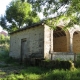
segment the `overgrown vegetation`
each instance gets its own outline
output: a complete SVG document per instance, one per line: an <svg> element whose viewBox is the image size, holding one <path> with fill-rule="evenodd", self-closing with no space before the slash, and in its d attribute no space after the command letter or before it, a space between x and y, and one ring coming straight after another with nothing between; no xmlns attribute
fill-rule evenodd
<svg viewBox="0 0 80 80"><path fill-rule="evenodd" d="M12 74L11 74L5 78L0 79L1 80L80 80L80 69L72 70L73 71L67 70L62 70L64 69L60 70L58 69L54 70L48 69L47 70L43 68L35 67L26 67L28 68L21 70L17 75L16 73Z"/></svg>
<svg viewBox="0 0 80 80"><path fill-rule="evenodd" d="M34 67L36 66L33 67L29 66L24 69L22 69L18 72L14 72L10 74L4 78L0 78L0 80L79 80L80 78L80 68L76 69L76 68L69 70L71 69L67 70L69 69L51 69L53 68L49 69L51 68L39 67ZM5 72L1 72L0 74L3 75L7 74ZM44 61L48 63L51 61ZM49 65L51 64L46 64ZM18 65L17 67L19 67Z"/></svg>
<svg viewBox="0 0 80 80"><path fill-rule="evenodd" d="M42 60L40 64L40 66L48 69L65 69L63 70L69 69L67 70L75 69L74 63L71 61L70 60L68 61L55 60L51 60L45 61L47 60Z"/></svg>
<svg viewBox="0 0 80 80"><path fill-rule="evenodd" d="M9 55L9 50L10 42L9 44L10 40L10 37L9 36L5 36L2 34L0 34L0 61L4 61L7 62L7 60L10 61L8 59L10 58ZM10 59L11 62L12 59Z"/></svg>
<svg viewBox="0 0 80 80"><path fill-rule="evenodd" d="M0 54L0 60L1 64L3 62L6 64L4 65L5 64L1 65L0 66L5 66L3 67L9 66L7 64L17 65L16 64L17 60L16 60L9 56L9 44L4 44L3 48L4 46L4 48L2 52ZM17 62L17 64L18 64L18 63Z"/></svg>
<svg viewBox="0 0 80 80"><path fill-rule="evenodd" d="M75 63L76 67L80 68L80 54L77 55L76 64Z"/></svg>
<svg viewBox="0 0 80 80"><path fill-rule="evenodd" d="M0 45L3 44L9 44L10 38L9 36L5 36L2 34L0 34Z"/></svg>
<svg viewBox="0 0 80 80"><path fill-rule="evenodd" d="M2 34L0 34L0 60L5 59L9 54L9 46L10 44L9 45L10 39L10 37L9 36L5 36Z"/></svg>

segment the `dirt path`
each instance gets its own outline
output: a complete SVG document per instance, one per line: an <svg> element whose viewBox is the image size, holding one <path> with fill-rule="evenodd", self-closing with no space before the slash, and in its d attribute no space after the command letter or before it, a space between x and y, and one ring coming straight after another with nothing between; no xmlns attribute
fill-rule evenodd
<svg viewBox="0 0 80 80"><path fill-rule="evenodd" d="M3 78L7 76L8 75L13 74L11 73L18 74L20 73L20 70L24 69L24 66L13 66L9 64L5 64L4 62L0 62L0 78Z"/></svg>

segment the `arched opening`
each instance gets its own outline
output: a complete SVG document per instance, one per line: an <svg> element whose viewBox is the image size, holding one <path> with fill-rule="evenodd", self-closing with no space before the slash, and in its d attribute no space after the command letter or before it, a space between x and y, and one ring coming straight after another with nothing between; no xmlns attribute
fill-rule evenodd
<svg viewBox="0 0 80 80"><path fill-rule="evenodd" d="M80 31L75 31L73 35L73 52L76 53L80 53Z"/></svg>
<svg viewBox="0 0 80 80"><path fill-rule="evenodd" d="M54 52L67 52L67 39L66 34L64 30L61 29L63 28L57 27L56 30L53 31L53 48Z"/></svg>

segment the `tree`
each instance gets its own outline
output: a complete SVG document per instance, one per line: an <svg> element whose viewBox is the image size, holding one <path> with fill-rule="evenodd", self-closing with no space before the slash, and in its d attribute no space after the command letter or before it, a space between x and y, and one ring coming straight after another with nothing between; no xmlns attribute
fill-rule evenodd
<svg viewBox="0 0 80 80"><path fill-rule="evenodd" d="M4 43L5 41L5 36L2 34L0 34L0 43Z"/></svg>
<svg viewBox="0 0 80 80"><path fill-rule="evenodd" d="M28 26L39 21L39 17L38 17L36 12L32 11L32 7L29 3L23 2L20 0L14 0L7 6L6 10L6 14L3 16L1 16L0 20L0 24L3 28L4 29L8 30L7 31L11 32L24 27L27 26Z"/></svg>
<svg viewBox="0 0 80 80"><path fill-rule="evenodd" d="M63 21L67 19L71 20L70 21L68 24L64 24L68 27L69 26L71 26L75 24L79 24L80 22L80 0L27 0L28 2L32 4L33 8L33 10L40 12L43 12L44 15L47 21L47 22L50 26L54 25L55 26L54 24L58 23L60 19L63 19ZM49 19L52 15L53 15L53 18Z"/></svg>

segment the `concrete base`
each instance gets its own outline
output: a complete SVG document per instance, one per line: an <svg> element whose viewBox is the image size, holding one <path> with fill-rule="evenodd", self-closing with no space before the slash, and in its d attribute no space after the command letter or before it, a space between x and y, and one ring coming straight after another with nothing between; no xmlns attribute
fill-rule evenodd
<svg viewBox="0 0 80 80"><path fill-rule="evenodd" d="M75 57L73 53L63 52L56 52L49 54L51 55L51 59L54 60L73 60L74 62L74 57Z"/></svg>

